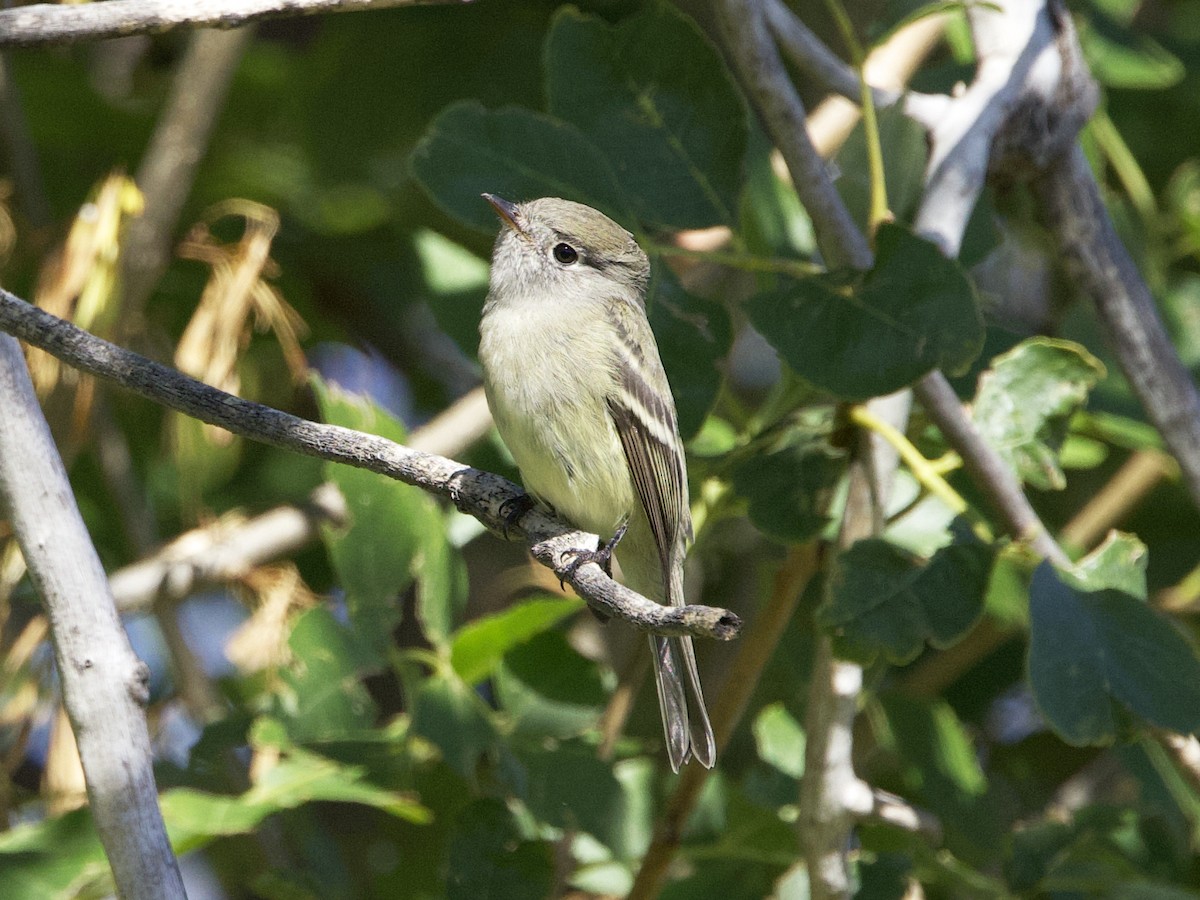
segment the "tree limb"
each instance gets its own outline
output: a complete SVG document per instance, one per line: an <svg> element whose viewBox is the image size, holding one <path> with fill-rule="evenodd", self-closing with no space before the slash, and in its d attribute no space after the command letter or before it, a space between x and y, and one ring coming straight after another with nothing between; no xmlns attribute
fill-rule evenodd
<svg viewBox="0 0 1200 900"><path fill-rule="evenodd" d="M1117 235L1083 151L1075 147L1049 164L1036 179L1033 192L1056 238L1067 275L1080 292L1092 300L1108 341L1147 415L1178 462L1193 503L1200 507L1200 393L1169 338L1149 289Z"/></svg>
<svg viewBox="0 0 1200 900"><path fill-rule="evenodd" d="M230 28L265 19L454 2L465 3L471 0L106 0L102 2L78 5L38 4L0 10L0 47L24 47L92 41L138 34L159 34L181 27Z"/></svg>
<svg viewBox="0 0 1200 900"><path fill-rule="evenodd" d="M538 560L552 569L561 580L571 584L586 602L605 616L619 618L642 630L665 635L689 635L729 640L740 630L740 619L730 611L704 606L667 607L653 602L610 579L595 562L572 567L577 552L597 548L599 538L573 529L538 508L530 511L516 523L506 523L502 508L506 502L524 495L520 488L500 476L343 427L312 422L220 391L163 365L102 340L0 289L0 328L84 371L114 382L156 402L249 439L334 462L371 470L446 497L491 528L526 539Z"/></svg>
<svg viewBox="0 0 1200 900"><path fill-rule="evenodd" d="M65 470L35 396L20 345L5 334L0 339L0 485L0 500L8 513L31 576L49 618L62 691L84 769L92 816L112 869L118 896L131 900L186 897L180 875L158 806L150 743L143 708L148 696L149 670L133 653L120 621L102 567L80 515Z"/></svg>

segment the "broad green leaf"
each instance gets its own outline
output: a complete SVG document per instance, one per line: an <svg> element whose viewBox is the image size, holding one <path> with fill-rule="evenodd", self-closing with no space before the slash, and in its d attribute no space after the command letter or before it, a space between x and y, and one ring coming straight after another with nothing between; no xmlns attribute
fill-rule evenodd
<svg viewBox="0 0 1200 900"><path fill-rule="evenodd" d="M549 196L574 200L599 209L627 227L635 225L635 216L624 188L604 154L573 125L551 117L513 106L492 111L471 100L450 105L437 116L409 157L412 174L440 208L460 221L482 231L495 232L499 226L494 210L479 196L486 191L516 202Z"/></svg>
<svg viewBox="0 0 1200 900"><path fill-rule="evenodd" d="M358 634L381 654L391 642L391 635L401 618L400 594L412 583L413 565L430 531L442 528L436 504L426 493L416 488L365 470L327 462L324 472L346 498L350 521L347 528L322 527L322 536L345 595L350 617ZM402 444L407 439L403 425L364 396L350 394L315 377L311 382L325 422L376 434Z"/></svg>
<svg viewBox="0 0 1200 900"><path fill-rule="evenodd" d="M473 779L481 756L494 748L496 735L489 712L479 697L457 678L434 674L421 682L413 702L411 733L423 737L438 747L446 764L465 779Z"/></svg>
<svg viewBox="0 0 1200 900"><path fill-rule="evenodd" d="M981 376L973 407L973 418L984 437L1010 464L1025 482L1042 489L1062 489L1066 482L1058 457L1071 416L1085 403L1089 391L1106 374L1103 365L1083 348L1072 342L1040 337L1027 340L994 359L990 368Z"/></svg>
<svg viewBox="0 0 1200 900"><path fill-rule="evenodd" d="M746 180L741 199L740 234L749 251L760 256L811 257L816 254L815 236L810 218L800 202L792 185L777 174L772 164L773 145L756 123L752 123L746 154Z"/></svg>
<svg viewBox="0 0 1200 900"><path fill-rule="evenodd" d="M923 566L906 552L884 540L870 539L857 542L840 555L825 603L818 610L818 622L832 631L843 651L868 660L881 651L890 661L901 665L917 657L927 641L938 648L951 645L970 629L982 614L993 552L982 544L954 544L941 549Z"/></svg>
<svg viewBox="0 0 1200 900"><path fill-rule="evenodd" d="M975 293L959 265L943 256L935 246L898 225L888 224L878 229L876 265L866 273L837 272L784 282L784 287L751 298L745 306L753 324L794 371L812 383L844 399L864 399L898 390L936 367L953 374L961 371L978 355L984 336Z"/></svg>
<svg viewBox="0 0 1200 900"><path fill-rule="evenodd" d="M544 48L549 112L576 125L605 153L636 204L639 218L647 224L677 228L697 228L720 224L734 226L746 141L745 110L718 53L691 20L663 1L656 0L615 26L566 6L555 17Z"/></svg>
<svg viewBox="0 0 1200 900"><path fill-rule="evenodd" d="M584 658L569 645L563 635L556 631L546 631L511 649L494 676L500 708L511 717L518 734L540 737L547 736L563 738L579 734L596 725L609 694L601 680L596 664Z"/></svg>
<svg viewBox="0 0 1200 900"><path fill-rule="evenodd" d="M413 823L430 822L431 813L412 797L377 787L366 780L361 768L343 765L295 746L284 747L278 761L265 772L254 786L239 796L219 795L191 789L176 789L164 793L161 803L173 847L178 854L199 849L215 838L252 832L268 815L316 801L325 801L364 804Z"/></svg>
<svg viewBox="0 0 1200 900"><path fill-rule="evenodd" d="M720 389L721 375L716 362L728 353L732 338L732 328L728 313L721 304L695 296L684 290L666 266L656 261L652 267L652 275L647 297L647 312L676 403L681 435L686 441L699 430Z"/></svg>
<svg viewBox="0 0 1200 900"><path fill-rule="evenodd" d="M806 736L803 729L782 703L776 702L762 709L754 719L753 730L759 758L785 774L797 779L804 777Z"/></svg>
<svg viewBox="0 0 1200 900"><path fill-rule="evenodd" d="M1086 592L1069 583L1046 561L1034 571L1030 592L1031 631L1028 662L1030 681L1037 703L1056 732L1067 742L1079 746L1111 742L1118 736L1120 710L1126 710L1156 726L1187 734L1200 728L1200 662L1191 646L1168 620L1131 595L1112 588Z"/></svg>
<svg viewBox="0 0 1200 900"><path fill-rule="evenodd" d="M552 627L564 618L584 608L582 602L575 598L540 598L519 603L505 610L473 621L460 628L452 637L450 647L452 665L461 678L468 684L474 684L489 676L509 650Z"/></svg>
<svg viewBox="0 0 1200 900"><path fill-rule="evenodd" d="M91 892L87 896L102 896L111 889L111 871L88 808L83 808L57 817L16 825L0 834L0 880L6 900L62 900L78 896L88 888Z"/></svg>
<svg viewBox="0 0 1200 900"><path fill-rule="evenodd" d="M556 872L554 849L550 842L526 840L514 815L500 799L480 799L471 804L457 818L449 848L446 896L451 900L523 900L553 896Z"/></svg>
<svg viewBox="0 0 1200 900"><path fill-rule="evenodd" d="M518 750L517 754L526 771L524 799L530 810L541 823L571 831L585 831L609 848L620 848L623 842L624 821L627 814L625 791L613 772L612 764L598 759L594 748L577 741L559 743L549 748L541 747Z"/></svg>
<svg viewBox="0 0 1200 900"><path fill-rule="evenodd" d="M361 680L362 675L377 667L377 658L365 639L342 624L325 608L317 607L306 612L296 620L289 641L292 659L281 678L288 689L280 694L278 716L287 722L290 735L297 741L323 739L370 727L376 716L375 706Z"/></svg>
<svg viewBox="0 0 1200 900"><path fill-rule="evenodd" d="M828 500L845 468L845 457L817 442L802 441L744 459L732 471L733 486L737 493L749 501L749 519L768 536L787 542L802 542L821 532L828 523Z"/></svg>

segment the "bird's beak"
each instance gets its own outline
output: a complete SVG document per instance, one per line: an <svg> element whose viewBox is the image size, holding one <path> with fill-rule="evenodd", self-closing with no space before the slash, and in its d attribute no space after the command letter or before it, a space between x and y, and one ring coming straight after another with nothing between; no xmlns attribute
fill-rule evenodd
<svg viewBox="0 0 1200 900"><path fill-rule="evenodd" d="M495 210L505 224L518 233L523 233L524 230L518 221L518 209L516 205L496 195L488 193L482 193L483 197Z"/></svg>

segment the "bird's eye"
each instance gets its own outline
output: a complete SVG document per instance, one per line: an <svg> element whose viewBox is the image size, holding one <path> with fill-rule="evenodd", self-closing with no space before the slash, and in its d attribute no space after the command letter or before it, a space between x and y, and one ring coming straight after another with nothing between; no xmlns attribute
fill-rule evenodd
<svg viewBox="0 0 1200 900"><path fill-rule="evenodd" d="M552 252L555 260L561 264L566 265L572 264L578 260L578 252L570 245L566 243L559 243L554 247Z"/></svg>

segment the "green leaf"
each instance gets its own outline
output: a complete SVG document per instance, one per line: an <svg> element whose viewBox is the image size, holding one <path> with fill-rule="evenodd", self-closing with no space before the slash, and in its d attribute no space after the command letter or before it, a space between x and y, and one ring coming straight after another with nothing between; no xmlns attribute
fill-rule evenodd
<svg viewBox="0 0 1200 900"><path fill-rule="evenodd" d="M477 354L479 336L478 328L488 287L488 263L461 246L434 232L422 229L413 236L414 248L421 265L424 283L431 295L428 304L438 324L455 342L463 352L474 358Z"/></svg>
<svg viewBox="0 0 1200 900"><path fill-rule="evenodd" d="M756 717L753 724L753 731L759 758L785 774L797 779L804 775L806 737L803 729L782 703L776 702L763 708Z"/></svg>
<svg viewBox="0 0 1200 900"><path fill-rule="evenodd" d="M306 612L297 619L289 639L292 661L281 676L289 691L281 694L279 716L287 722L290 734L297 741L313 740L342 735L346 732L371 727L376 715L375 706L360 679L363 674L376 668L378 660L364 639L337 621L327 609L318 607Z"/></svg>
<svg viewBox="0 0 1200 900"><path fill-rule="evenodd" d="M473 779L481 755L494 748L496 735L489 712L477 695L456 678L442 675L433 675L422 682L417 690L413 705L411 733L425 738L438 747L446 764L466 779Z"/></svg>
<svg viewBox="0 0 1200 900"><path fill-rule="evenodd" d="M840 554L826 602L818 609L818 622L833 632L843 650L858 658L870 659L879 651L896 664L908 663L920 653L926 641L940 648L953 644L975 624L983 612L985 591L993 557L992 549L980 544L953 544L940 550L922 567L911 555L884 540L868 539L856 543Z"/></svg>
<svg viewBox="0 0 1200 900"><path fill-rule="evenodd" d="M724 305L695 296L684 290L667 267L659 261L654 261L647 297L647 313L675 399L681 436L686 441L699 430L715 400L721 384L721 375L716 363L729 351L732 338L732 325Z"/></svg>
<svg viewBox="0 0 1200 900"><path fill-rule="evenodd" d="M828 499L845 469L845 456L818 442L805 440L744 459L732 470L732 484L737 493L749 501L748 515L752 522L767 535L786 542L802 542L821 532L828 523Z"/></svg>
<svg viewBox="0 0 1200 900"><path fill-rule="evenodd" d="M1036 700L1052 727L1067 742L1079 746L1114 741L1118 732L1119 710L1127 710L1156 726L1187 734L1200 728L1200 660L1178 630L1166 619L1129 594L1110 589L1087 592L1070 583L1046 561L1034 571L1030 592L1031 632L1028 661L1030 681Z"/></svg>
<svg viewBox="0 0 1200 900"><path fill-rule="evenodd" d="M607 847L620 848L622 844L625 819L628 814L626 795L610 764L597 758L594 747L574 741L555 745L549 748L523 749L517 754L526 771L524 798L531 812L543 823L566 830L587 832Z"/></svg>
<svg viewBox="0 0 1200 900"><path fill-rule="evenodd" d="M513 814L499 799L481 799L473 803L459 815L450 844L446 896L451 900L523 900L552 896L555 882L555 861L553 847L549 842L525 840Z"/></svg>
<svg viewBox="0 0 1200 900"><path fill-rule="evenodd" d="M491 675L506 653L516 646L551 628L563 619L583 609L583 603L576 598L539 598L517 604L501 612L472 621L461 628L453 635L450 646L452 667L467 684L474 684Z"/></svg>
<svg viewBox="0 0 1200 900"><path fill-rule="evenodd" d="M511 716L517 733L538 737L548 736L563 738L579 734L595 725L608 698L596 665L583 657L570 646L563 635L556 631L546 631L511 649L496 672L495 681L500 707Z"/></svg>
<svg viewBox="0 0 1200 900"><path fill-rule="evenodd" d="M447 531L447 521L454 513L436 511L435 524L421 536L419 554L414 563L414 570L417 577L416 612L424 633L429 641L439 647L446 646L468 600L468 576L465 563L460 552L450 541Z"/></svg>
<svg viewBox="0 0 1200 900"><path fill-rule="evenodd" d="M347 607L356 632L382 656L401 617L400 595L412 582L414 563L429 533L442 528L435 502L422 490L362 469L330 463L325 464L326 476L338 487L346 500L350 521L348 528L322 527L322 536L339 581L346 592ZM364 396L350 394L313 376L312 385L325 422L379 435L402 444L407 437L402 424Z"/></svg>
<svg viewBox="0 0 1200 900"><path fill-rule="evenodd" d="M1186 68L1181 60L1147 35L1134 33L1101 16L1095 16L1085 22L1079 30L1080 44L1089 68L1100 82L1110 88L1139 90L1163 90L1180 82L1186 74Z"/></svg>
<svg viewBox="0 0 1200 900"><path fill-rule="evenodd" d="M1081 591L1092 591L1110 589L1122 592L1143 601L1148 598L1146 576L1148 561L1147 547L1134 535L1111 531L1102 544L1086 556L1075 563L1071 570L1063 573Z"/></svg>
<svg viewBox="0 0 1200 900"><path fill-rule="evenodd" d="M972 738L952 707L944 701L915 698L894 694L884 694L880 699L890 731L895 740L895 752L902 766L903 787L915 800L938 816L946 827L949 847L952 851L993 847L1006 835L1006 827L989 794L987 777L980 764Z"/></svg>
<svg viewBox="0 0 1200 900"><path fill-rule="evenodd" d="M719 224L734 226L746 141L745 110L719 55L693 22L664 1L657 0L615 26L570 7L558 11L546 40L545 61L549 112L578 126L607 156L636 205L639 218L645 223L672 228L697 228Z"/></svg>
<svg viewBox="0 0 1200 900"><path fill-rule="evenodd" d="M111 890L111 870L88 809L83 808L58 817L17 825L0 834L0 880L6 900L46 900L50 898L75 898L89 888L94 892L88 896L102 896L105 890Z"/></svg>
<svg viewBox="0 0 1200 900"><path fill-rule="evenodd" d="M887 224L878 229L876 263L868 273L838 272L787 282L783 288L755 296L745 305L751 321L793 370L812 383L844 399L864 399L898 390L936 367L953 374L962 371L978 354L983 342L983 327L973 288L958 264L942 255L934 245L896 224Z"/></svg>
<svg viewBox="0 0 1200 900"><path fill-rule="evenodd" d="M973 418L985 439L996 448L1025 482L1041 489L1062 489L1066 482L1058 457L1071 416L1082 407L1090 390L1105 374L1104 366L1081 346L1067 341L1039 337L1027 340L993 360L990 369L981 375L973 407Z"/></svg>
<svg viewBox="0 0 1200 900"><path fill-rule="evenodd" d="M883 158L888 206L897 219L907 221L922 195L928 152L928 139L926 129L904 113L901 103L877 110L878 129ZM836 182L837 189L857 222L865 228L869 218L871 178L864 126L861 119L837 154L836 161L840 174Z"/></svg>
<svg viewBox="0 0 1200 900"><path fill-rule="evenodd" d="M480 196L484 192L492 192L515 202L549 196L574 200L596 208L629 227L635 220L627 194L603 153L573 125L516 106L490 111L477 102L465 101L450 105L437 116L411 154L409 162L414 177L439 207L456 219L481 231L494 232L499 228L495 212Z"/></svg>
<svg viewBox="0 0 1200 900"><path fill-rule="evenodd" d="M429 811L410 796L380 788L367 781L361 768L342 764L292 745L284 745L277 762L261 776L255 785L241 795L226 796L189 789L177 789L166 792L162 798L162 807L172 844L177 853L186 853L201 848L215 838L252 832L268 815L316 801L355 803L370 806L409 822L424 824L432 819Z"/></svg>

